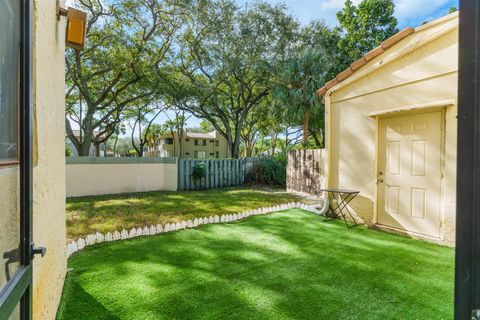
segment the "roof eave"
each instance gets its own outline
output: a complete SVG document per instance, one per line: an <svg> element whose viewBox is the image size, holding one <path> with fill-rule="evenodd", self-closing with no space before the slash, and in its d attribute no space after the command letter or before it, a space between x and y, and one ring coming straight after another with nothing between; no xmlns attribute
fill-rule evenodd
<svg viewBox="0 0 480 320"><path fill-rule="evenodd" d="M326 94L329 90L342 82L347 79L351 76L357 71L370 61L380 55L394 45L407 37L415 32L415 28L407 27L384 41L377 47L370 51L362 57L354 62L345 70L338 74L335 78L328 82L321 88L316 92L317 96L321 97Z"/></svg>

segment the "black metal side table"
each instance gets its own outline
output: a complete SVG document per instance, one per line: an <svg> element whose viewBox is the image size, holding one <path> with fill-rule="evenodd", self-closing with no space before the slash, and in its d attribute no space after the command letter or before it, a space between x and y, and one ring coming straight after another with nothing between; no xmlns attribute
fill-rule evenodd
<svg viewBox="0 0 480 320"><path fill-rule="evenodd" d="M361 192L354 190L336 189L332 189L323 189L319 190L326 193L326 198L330 194L333 200L328 212L324 221L328 221L336 219L340 216L344 221L347 227L348 228L353 227L358 225L354 217L350 211L347 205ZM350 217L354 223L349 225L347 221L347 213Z"/></svg>

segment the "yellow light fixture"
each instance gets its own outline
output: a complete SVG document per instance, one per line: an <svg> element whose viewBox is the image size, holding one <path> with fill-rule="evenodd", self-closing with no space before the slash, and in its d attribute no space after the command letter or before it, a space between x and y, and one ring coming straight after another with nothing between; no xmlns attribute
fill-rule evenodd
<svg viewBox="0 0 480 320"><path fill-rule="evenodd" d="M84 49L86 34L87 13L73 8L68 8L67 19L66 41L66 45L80 51Z"/></svg>
<svg viewBox="0 0 480 320"><path fill-rule="evenodd" d="M61 16L67 16L67 22L65 42L66 46L70 47L76 50L80 51L84 49L86 37L87 13L77 9L69 7L68 9L63 8L59 6L57 1L57 19L59 20Z"/></svg>

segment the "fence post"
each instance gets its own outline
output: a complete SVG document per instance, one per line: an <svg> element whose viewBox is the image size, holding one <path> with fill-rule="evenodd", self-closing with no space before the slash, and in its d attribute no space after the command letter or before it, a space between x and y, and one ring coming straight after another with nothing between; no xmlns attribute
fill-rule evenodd
<svg viewBox="0 0 480 320"><path fill-rule="evenodd" d="M227 186L227 182L226 177L227 179L227 163L226 165L227 160L222 160L222 187L223 187Z"/></svg>
<svg viewBox="0 0 480 320"><path fill-rule="evenodd" d="M217 160L213 160L212 165L213 163L213 168L214 170L212 180L213 178L213 187L216 188L218 187L218 170L217 166L218 162Z"/></svg>
<svg viewBox="0 0 480 320"><path fill-rule="evenodd" d="M246 159L244 157L242 160L241 158L240 167L240 184L242 185L244 183L245 179L245 163Z"/></svg>
<svg viewBox="0 0 480 320"><path fill-rule="evenodd" d="M205 167L206 171L205 178L205 188L208 189L210 188L210 184L209 177L210 171L209 160L205 160Z"/></svg>
<svg viewBox="0 0 480 320"><path fill-rule="evenodd" d="M231 173L232 160L230 159L228 160L227 161L227 183L229 188L232 184L231 177L232 176Z"/></svg>
<svg viewBox="0 0 480 320"><path fill-rule="evenodd" d="M238 170L237 172L238 159L235 159L233 162L233 171L232 169L233 177L233 183L236 187L238 184Z"/></svg>
<svg viewBox="0 0 480 320"><path fill-rule="evenodd" d="M240 159L236 159L236 168L235 172L236 180L236 185L240 185Z"/></svg>
<svg viewBox="0 0 480 320"><path fill-rule="evenodd" d="M206 172L206 189L210 189L210 160L206 160L205 162Z"/></svg>
<svg viewBox="0 0 480 320"><path fill-rule="evenodd" d="M226 160L225 163L225 170L226 176L225 174L226 183L226 187L229 187L230 186L229 179L229 166L230 160Z"/></svg>
<svg viewBox="0 0 480 320"><path fill-rule="evenodd" d="M216 182L215 184L218 189L220 186L220 161L222 160L216 160L215 169L216 171L215 176Z"/></svg>
<svg viewBox="0 0 480 320"><path fill-rule="evenodd" d="M186 191L190 190L190 160L186 160L184 161L185 169L184 167L185 173L185 189Z"/></svg>
<svg viewBox="0 0 480 320"><path fill-rule="evenodd" d="M179 191L183 191L184 189L184 160L177 158L177 162L178 178L178 189Z"/></svg>

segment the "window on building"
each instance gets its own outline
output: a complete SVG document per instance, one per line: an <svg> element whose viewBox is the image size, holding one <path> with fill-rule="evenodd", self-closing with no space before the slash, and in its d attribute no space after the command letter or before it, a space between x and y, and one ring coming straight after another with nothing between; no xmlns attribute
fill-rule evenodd
<svg viewBox="0 0 480 320"><path fill-rule="evenodd" d="M189 139L185 139L186 142L189 142L191 140Z"/></svg>
<svg viewBox="0 0 480 320"><path fill-rule="evenodd" d="M214 143L216 141L212 139L211 141L210 139L210 143Z"/></svg>
<svg viewBox="0 0 480 320"><path fill-rule="evenodd" d="M215 142L215 146L219 146L219 140L216 140Z"/></svg>
<svg viewBox="0 0 480 320"><path fill-rule="evenodd" d="M2 1L0 13L0 112L0 165L4 165L13 164L18 162L18 142L19 118L18 114L20 101L20 47L21 31L18 14L19 8L16 1L12 1L10 5L5 6Z"/></svg>
<svg viewBox="0 0 480 320"><path fill-rule="evenodd" d="M208 154L213 157L214 155L213 151L212 153Z"/></svg>
<svg viewBox="0 0 480 320"><path fill-rule="evenodd" d="M204 151L195 151L194 153L194 157L197 158L203 159L206 158L206 152Z"/></svg>
<svg viewBox="0 0 480 320"><path fill-rule="evenodd" d="M196 146L205 146L206 144L206 140L204 139L195 139L194 144Z"/></svg>
<svg viewBox="0 0 480 320"><path fill-rule="evenodd" d="M215 153L215 157L218 158L219 158L219 151L216 151Z"/></svg>
<svg viewBox="0 0 480 320"><path fill-rule="evenodd" d="M164 140L164 144L171 145L173 145L174 141L173 142L173 138L165 138Z"/></svg>

